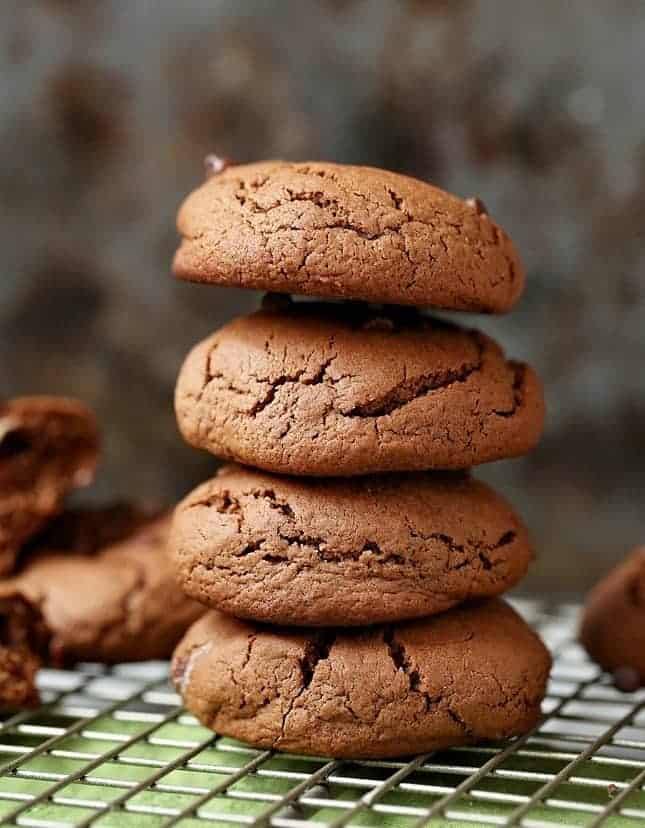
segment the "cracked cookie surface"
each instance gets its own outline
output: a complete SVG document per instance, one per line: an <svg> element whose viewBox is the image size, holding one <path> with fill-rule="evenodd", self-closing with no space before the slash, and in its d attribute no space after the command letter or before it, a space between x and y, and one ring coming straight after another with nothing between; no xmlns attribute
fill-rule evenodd
<svg viewBox="0 0 645 828"><path fill-rule="evenodd" d="M99 443L97 424L91 411L78 401L64 398L42 396L19 398L0 402L0 576L14 570L19 551L25 541L39 530L46 521L62 509L64 497L72 490L89 484L93 479L98 457Z"/></svg>
<svg viewBox="0 0 645 828"><path fill-rule="evenodd" d="M0 581L0 596L19 592L39 609L52 635L49 650L49 663L68 664L78 661L96 661L111 662L168 658L180 638L193 621L203 613L203 608L183 595L176 583L167 547L170 515L146 518L136 510L108 508L103 512L81 511L63 514L56 525L44 532L41 541L33 544L19 572L13 577ZM102 522L116 525L101 527Z"/></svg>
<svg viewBox="0 0 645 828"><path fill-rule="evenodd" d="M175 400L179 428L188 442L224 458L278 473L321 476L347 476L380 472L466 468L484 462L520 455L535 447L545 418L541 384L530 366L505 360L502 350L487 336L397 308L377 310L355 303L335 304L298 302L280 311L264 310L234 320L191 350L179 375Z"/></svg>
<svg viewBox="0 0 645 828"><path fill-rule="evenodd" d="M635 549L592 590L586 602L580 630L581 641L591 657L606 670L618 672L627 668L635 672L634 683L645 685L645 545Z"/></svg>
<svg viewBox="0 0 645 828"><path fill-rule="evenodd" d="M182 242L174 260L174 272L182 279L281 292L468 311L505 313L517 302L524 285L524 270L511 239L472 199L462 200L420 180L379 169L318 162L295 163L271 161L230 167L210 178L186 199L177 215Z"/></svg>
<svg viewBox="0 0 645 828"><path fill-rule="evenodd" d="M461 473L401 474L345 479L319 479L284 477L231 466L221 469L218 476L196 488L176 509L169 547L175 559L180 584L189 596L204 604L241 618L297 626L351 626L414 618L441 612L465 600L499 595L517 583L525 574L533 553L524 527L507 502L489 487Z"/></svg>
<svg viewBox="0 0 645 828"><path fill-rule="evenodd" d="M402 756L491 739L501 739L526 732L538 721L551 659L540 639L508 605L496 598L418 621L352 630L301 630L255 625L211 611L191 628L173 655L173 680L186 706L206 727L259 747L309 754L353 758L369 758Z"/></svg>

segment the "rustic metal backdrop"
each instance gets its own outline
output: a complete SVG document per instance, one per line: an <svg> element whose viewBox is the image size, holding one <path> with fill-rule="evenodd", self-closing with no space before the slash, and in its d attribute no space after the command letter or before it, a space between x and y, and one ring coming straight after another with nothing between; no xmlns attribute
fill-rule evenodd
<svg viewBox="0 0 645 828"><path fill-rule="evenodd" d="M539 556L529 586L571 592L584 589L632 544L644 540L643 491L645 480L645 83L645 4L632 0L595 1L465 0L339 0L290 2L170 0L6 0L0 6L0 394L54 391L82 396L98 409L105 431L105 461L93 498L121 495L171 501L211 472L214 461L181 444L171 410L172 387L181 359L192 344L230 316L253 307L256 296L173 283L168 267L175 243L174 212L181 197L200 180L202 155L213 150L245 161L264 157L323 158L382 165L424 177L464 195L478 194L517 241L529 267L529 287L519 309L507 318L480 320L513 354L531 360L543 375L548 390L549 420L543 446L530 457L482 470L520 507L532 530Z"/></svg>

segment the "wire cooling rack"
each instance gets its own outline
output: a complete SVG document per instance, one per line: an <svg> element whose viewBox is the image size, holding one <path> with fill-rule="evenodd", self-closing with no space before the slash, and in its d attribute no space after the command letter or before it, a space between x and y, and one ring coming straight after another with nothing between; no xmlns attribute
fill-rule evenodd
<svg viewBox="0 0 645 828"><path fill-rule="evenodd" d="M167 681L167 664L125 665L111 669L87 664L72 672L43 670L40 682L45 703L40 709L0 719L0 825L58 827L145 828L259 825L286 828L368 826L375 828L468 828L491 825L536 828L567 826L642 828L645 824L645 690L629 695L620 694L586 658L574 639L577 610L572 606L552 608L537 602L515 603L526 618L538 628L556 656L542 723L529 734L510 743L447 750L404 761L338 761L260 751L207 731L182 709Z"/></svg>

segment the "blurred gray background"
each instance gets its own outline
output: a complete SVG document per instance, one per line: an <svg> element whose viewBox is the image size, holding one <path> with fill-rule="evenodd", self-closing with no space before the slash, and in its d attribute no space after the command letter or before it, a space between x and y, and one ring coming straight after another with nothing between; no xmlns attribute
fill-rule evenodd
<svg viewBox="0 0 645 828"><path fill-rule="evenodd" d="M278 2L175 0L5 0L0 6L0 354L0 394L51 392L79 395L95 407L103 423L106 456L92 498L130 497L173 501L212 472L216 461L183 445L176 431L170 400L181 360L191 345L231 316L254 307L257 295L174 283L168 267L176 242L173 217L180 199L202 179L202 157L211 150L243 161L268 157L321 158L386 166L425 178L462 195L479 195L520 246L529 270L529 286L519 308L508 317L471 319L498 338L512 355L533 361L545 380L549 409L548 429L541 447L530 458L487 466L479 472L517 503L531 529L539 555L527 589L578 595L631 545L645 540L645 370L645 3L636 1L433 0L343 0Z"/></svg>

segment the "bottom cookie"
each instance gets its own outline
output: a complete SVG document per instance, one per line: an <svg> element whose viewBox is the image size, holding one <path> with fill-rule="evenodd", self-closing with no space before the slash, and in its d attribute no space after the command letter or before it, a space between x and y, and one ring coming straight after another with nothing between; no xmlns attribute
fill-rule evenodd
<svg viewBox="0 0 645 828"><path fill-rule="evenodd" d="M618 687L626 691L634 690L645 683L645 546L636 549L591 591L586 603L581 626L580 639L592 659L605 669L613 673Z"/></svg>
<svg viewBox="0 0 645 828"><path fill-rule="evenodd" d="M408 623L352 630L291 630L248 623L212 611L195 623L177 648L172 663L172 678L188 710L213 730L263 748L343 758L370 758L402 756L486 740L498 740L524 733L539 720L551 659L541 640L506 603L495 599Z"/></svg>

